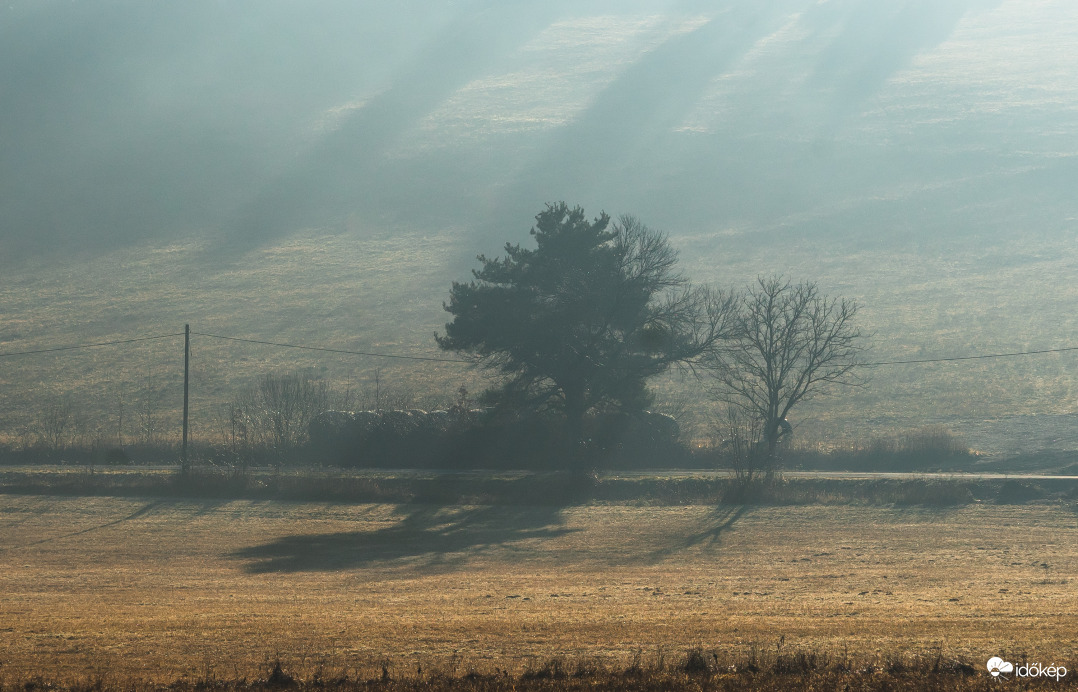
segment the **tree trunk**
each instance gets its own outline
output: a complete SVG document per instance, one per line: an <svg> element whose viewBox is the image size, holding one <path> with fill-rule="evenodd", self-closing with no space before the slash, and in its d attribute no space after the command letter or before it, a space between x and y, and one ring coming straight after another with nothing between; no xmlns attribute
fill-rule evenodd
<svg viewBox="0 0 1078 692"><path fill-rule="evenodd" d="M768 421L765 433L765 441L766 441L768 457L773 459L776 451L779 437L778 433L779 425L777 421Z"/></svg>
<svg viewBox="0 0 1078 692"><path fill-rule="evenodd" d="M763 471L768 479L772 476L777 466L777 448L779 437L780 422L776 413L770 413L766 422L764 433L764 440L766 444L766 458L762 460Z"/></svg>
<svg viewBox="0 0 1078 692"><path fill-rule="evenodd" d="M570 461L574 462L582 456L584 439L584 418L586 411L585 392L583 388L567 387L563 389L565 399L566 431L567 452Z"/></svg>

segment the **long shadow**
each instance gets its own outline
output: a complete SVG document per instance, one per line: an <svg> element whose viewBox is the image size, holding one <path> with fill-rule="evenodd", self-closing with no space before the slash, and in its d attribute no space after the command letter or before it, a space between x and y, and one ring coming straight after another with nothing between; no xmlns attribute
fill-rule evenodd
<svg viewBox="0 0 1078 692"><path fill-rule="evenodd" d="M403 517L391 526L371 531L354 531L286 536L264 544L247 547L230 553L229 558L246 561L245 571L252 574L283 572L309 572L360 569L374 567L405 568L411 573L437 573L455 568L481 552L533 539L555 538L577 530L562 526L561 508L536 506L523 507L491 506L468 508L448 506L418 506L400 509Z"/></svg>
<svg viewBox="0 0 1078 692"><path fill-rule="evenodd" d="M840 7L817 3L804 13L804 23L812 35L833 36L817 59L809 85L811 89L823 89L831 92L829 121L824 125L834 128L847 118L860 111L863 103L876 94L892 75L911 64L918 54L931 50L951 36L960 21L968 12L989 10L999 5L1001 0L958 0L942 3L931 0L916 0L906 3L887 6L866 2Z"/></svg>
<svg viewBox="0 0 1078 692"><path fill-rule="evenodd" d="M649 556L650 562L659 562L675 554L697 546L714 547L719 545L723 534L731 530L739 519L750 509L748 505L721 506L714 509L698 531L685 536L678 540L673 540L663 548L652 552Z"/></svg>
<svg viewBox="0 0 1078 692"><path fill-rule="evenodd" d="M782 72L774 69L761 75L759 84L738 94L717 135L693 138L694 151L684 151L679 162L681 169L672 181L680 197L665 194L666 199L702 200L695 205L714 217L744 219L757 228L783 224L785 215L871 194L875 186L891 186L903 178L920 181L956 164L950 153L942 160L933 160L935 148L923 144L908 151L876 142L869 146L852 146L834 138L856 123L866 105L887 85L890 78L947 39L968 12L993 8L998 0L964 0L952 3L934 3L917 0L891 7L876 3L820 3L804 9L798 25L808 34L784 49L791 66L808 59L809 78L789 96L779 96L792 86ZM845 221L850 228L878 225L878 213ZM962 164L963 170L979 170L983 167L971 162ZM807 227L816 233L827 232L824 227Z"/></svg>
<svg viewBox="0 0 1078 692"><path fill-rule="evenodd" d="M717 218L752 220L754 226L777 222L790 214L843 195L861 196L867 188L865 180L888 182L899 163L916 175L933 162L908 161L889 150L882 161L861 162L862 150L845 150L829 141L896 73L949 37L966 12L994 7L998 0L967 0L941 5L920 0L892 9L867 3L813 5L796 0L782 3L713 5L711 11L724 10L697 30L673 38L643 56L597 94L593 105L551 137L550 143L502 196L503 218L518 218L522 199L559 199L571 189L574 201L595 198L617 210L630 209L646 218L705 222ZM809 79L791 104L782 99L790 80L777 67L760 75L760 83L737 92L723 105L727 110L714 134L689 134L673 132L698 105L715 78L731 70L764 39L780 29L795 14L804 14L798 25L809 35L779 49L792 66L809 59ZM808 142L779 136L789 132L807 134ZM601 162L603 175L595 175L596 162Z"/></svg>
<svg viewBox="0 0 1078 692"><path fill-rule="evenodd" d="M784 21L785 13L798 6L797 0L768 5L727 3L710 7L711 20L697 29L670 38L638 59L595 95L594 102L571 122L554 133L545 149L529 164L507 196L509 204L519 198L553 195L560 190L574 190L578 198L597 194L616 203L637 197L669 173L671 163L669 132L684 121L714 79L729 69L759 40L776 29Z"/></svg>
<svg viewBox="0 0 1078 692"><path fill-rule="evenodd" d="M478 2L468 4L396 74L391 85L359 108L285 172L268 182L237 220L238 241L244 245L267 242L299 226L325 223L355 209L380 218L398 206L437 207L431 196L438 196L437 184L426 189L415 178L429 179L422 168L432 166L446 176L440 185L452 187L453 178L468 172L456 169L451 162L423 159L418 168L386 160L385 155L413 127L459 88L505 60L558 16L557 3L509 4ZM446 195L442 202L451 201L454 195Z"/></svg>
<svg viewBox="0 0 1078 692"><path fill-rule="evenodd" d="M335 226L349 211L387 226L464 223L470 230L471 241L503 240L506 221L526 232L529 218L546 202L565 197L564 190L574 190L573 203L598 191L619 210L636 195L619 189L648 190L653 185L656 167L671 166L668 132L690 112L715 76L724 72L760 39L782 24L783 8L747 6L729 2L708 12L719 16L696 30L672 38L642 56L596 94L595 102L571 123L542 138L548 143L534 155L503 143L490 149L427 151L414 158L387 156L411 128L468 81L508 62L518 48L566 13L560 3L486 8L480 12L464 12L395 76L391 87L371 99L261 191L235 221L234 250L265 242L299 226ZM783 7L792 11L802 0L783 0ZM506 179L506 172L516 170L523 156L523 171ZM597 163L607 172L597 176Z"/></svg>
<svg viewBox="0 0 1078 692"><path fill-rule="evenodd" d="M118 525L143 516L151 512L163 504L164 501L156 500L148 503L127 516L87 528L57 536L50 537L4 549L0 547L0 553L4 550L12 550L35 546L81 535Z"/></svg>
<svg viewBox="0 0 1078 692"><path fill-rule="evenodd" d="M558 129L514 178L518 158L531 156L509 145L425 153L407 161L387 156L420 121L469 81L511 65L517 50L575 7L561 0L549 3L499 3L477 0L458 4L462 8L394 74L388 85L282 170L271 174L261 160L261 135L224 120L219 133L200 127L164 127L141 119L112 146L81 154L79 145L98 134L90 127L60 139L61 146L44 147L59 128L37 111L83 112L109 133L127 96L105 92L69 104L81 55L121 39L107 26L132 19L126 6L52 23L35 39L53 50L42 52L26 39L30 24L0 29L3 57L54 54L51 61L21 60L36 69L15 70L0 86L36 96L2 104L9 120L7 177L1 170L0 214L14 219L7 243L34 249L61 233L77 245L86 236L120 245L154 229L162 236L190 228L220 228L219 242L204 260L226 260L297 228L336 224L353 212L377 225L392 227L395 219L479 226L478 239L502 240L506 219L523 234L542 202L572 196L571 202L599 199L613 211L633 211L656 222L690 214L699 221L775 210L767 219L804 206L829 189L852 187L867 175L887 175L896 163L822 159L815 143L791 150L789 143L736 135L688 136L670 134L697 105L716 77L730 71L757 44L798 12L809 35L788 57L811 60L810 77L801 94L824 138L858 113L894 72L948 37L966 12L994 7L1000 0L959 0L947 3L918 0L880 8L871 2L814 4L801 0L781 0L777 3L672 2L713 15L713 21L650 50L597 94L593 105L570 124ZM766 75L756 92L729 104L728 131L760 134L758 121L786 82L781 72ZM167 39L171 26L216 26L194 11L176 10L151 25ZM265 71L252 70L245 91L269 82L302 100L309 91L284 74L278 86ZM199 39L212 46L237 25L218 22L219 28ZM329 60L344 34L337 30L319 53ZM322 86L313 92L343 97L347 88ZM225 56L245 55L259 46L243 44ZM931 169L934 161L897 162ZM104 74L114 66L105 62L91 71ZM794 107L789 122L791 130L800 127ZM73 36L91 44L74 51ZM309 78L331 80L337 71ZM61 121L71 130L80 118Z"/></svg>

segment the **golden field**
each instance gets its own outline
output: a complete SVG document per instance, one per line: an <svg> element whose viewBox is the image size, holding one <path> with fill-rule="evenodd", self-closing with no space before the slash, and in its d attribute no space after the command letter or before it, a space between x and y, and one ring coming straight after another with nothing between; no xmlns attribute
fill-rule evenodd
<svg viewBox="0 0 1078 692"><path fill-rule="evenodd" d="M977 504L955 509L814 506L780 507L649 506L596 503L570 507L394 505L3 496L0 506L0 682L32 678L168 681L182 679L265 675L269 662L279 659L294 672L391 670L514 671L555 656L625 665L640 651L646 658L699 646L738 656L752 650L821 651L869 662L942 650L943 654L979 665L993 655L1062 665L1078 656L1078 519L1071 508L1052 504L1016 506Z"/></svg>

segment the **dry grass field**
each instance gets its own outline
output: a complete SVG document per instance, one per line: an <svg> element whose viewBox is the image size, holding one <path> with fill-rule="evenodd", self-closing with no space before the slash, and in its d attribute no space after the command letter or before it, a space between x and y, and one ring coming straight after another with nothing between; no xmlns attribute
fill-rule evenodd
<svg viewBox="0 0 1078 692"><path fill-rule="evenodd" d="M753 651L818 651L869 662L936 652L981 666L991 655L1062 665L1078 657L1078 517L1062 505L975 505L949 510L819 506L779 507L642 506L629 504L591 504L571 507L384 505L54 497L3 495L0 506L0 684L32 678L166 681L264 676L270 662L279 659L295 673L392 670L518 671L555 656L625 665L635 656L681 655L693 646L740 656Z"/></svg>

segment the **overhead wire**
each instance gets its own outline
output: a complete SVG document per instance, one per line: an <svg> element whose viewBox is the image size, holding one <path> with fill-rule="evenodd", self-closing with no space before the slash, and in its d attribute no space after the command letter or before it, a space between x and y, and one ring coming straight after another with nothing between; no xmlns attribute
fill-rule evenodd
<svg viewBox="0 0 1078 692"><path fill-rule="evenodd" d="M869 367L889 365L933 363L949 362L969 360L1000 358L1077 351L1078 347L1064 347L1060 348L1027 351L951 357L927 359L900 360L869 363L862 364L863 367Z"/></svg>
<svg viewBox="0 0 1078 692"><path fill-rule="evenodd" d="M5 357L39 354L83 349L156 340L184 336L184 332L118 340L86 344L70 345L15 352L0 353L0 358Z"/></svg>
<svg viewBox="0 0 1078 692"><path fill-rule="evenodd" d="M474 361L462 359L439 358L437 357L379 353L293 344L226 336L192 331L191 334L216 339L304 350L325 352L339 354L354 355L421 361L457 363L473 363Z"/></svg>
<svg viewBox="0 0 1078 692"><path fill-rule="evenodd" d="M270 341L191 331L191 335L221 340L302 350L348 355L430 362L474 364L474 360L373 352ZM1027 356L1078 351L1078 346L1060 347L1060 348L948 357L881 361L860 364L861 367L873 367L894 365L925 364ZM60 346L13 352L0 353L0 358L18 356L50 353L150 341L184 336L184 331L150 336L91 343Z"/></svg>

